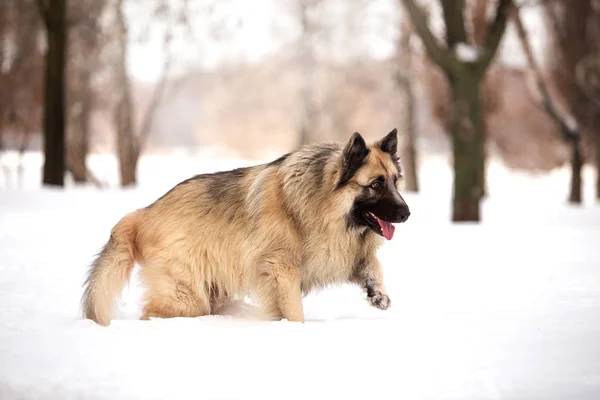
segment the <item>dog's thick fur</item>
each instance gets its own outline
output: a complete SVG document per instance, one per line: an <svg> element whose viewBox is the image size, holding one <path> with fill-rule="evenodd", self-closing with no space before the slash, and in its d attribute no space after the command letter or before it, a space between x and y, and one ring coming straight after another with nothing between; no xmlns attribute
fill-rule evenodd
<svg viewBox="0 0 600 400"><path fill-rule="evenodd" d="M408 218L408 208L398 193L399 164L396 154L397 134L395 129L380 141L367 146L359 134L355 133L346 145L334 144L309 145L267 164L193 177L180 183L151 205L128 214L112 230L109 241L93 263L86 281L82 304L84 316L102 325L110 325L116 299L128 281L135 261L140 265L140 277L147 289L143 318L194 317L210 314L236 297L250 295L269 319L285 319L304 322L302 294L330 284L351 282L363 287L372 305L384 310L390 306L376 252L383 239L377 225L370 227L362 207L389 222L402 222Z"/></svg>

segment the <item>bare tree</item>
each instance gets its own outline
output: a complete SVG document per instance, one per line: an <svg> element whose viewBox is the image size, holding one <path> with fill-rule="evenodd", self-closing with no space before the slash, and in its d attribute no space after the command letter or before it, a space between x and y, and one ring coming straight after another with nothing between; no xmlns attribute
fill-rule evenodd
<svg viewBox="0 0 600 400"><path fill-rule="evenodd" d="M356 100L349 98L365 84L357 72L365 67L363 58L368 46L362 43L365 28L364 15L368 8L368 0L354 0L350 2L334 0L290 0L285 2L287 10L297 22L299 29L291 67L297 74L298 91L297 108L297 146L319 139L338 139L357 129L354 115L361 106Z"/></svg>
<svg viewBox="0 0 600 400"><path fill-rule="evenodd" d="M119 164L121 186L125 187L136 184L136 170L139 150L134 131L133 106L131 92L131 85L127 69L128 35L127 23L124 13L124 0L112 0L115 33L116 37L114 41L116 57L113 64L114 92L115 99L113 107L113 117L116 134L116 142Z"/></svg>
<svg viewBox="0 0 600 400"><path fill-rule="evenodd" d="M600 22L598 6L594 0L579 0L575 2L546 2L542 3L545 18L550 35L551 45L547 49L552 81L559 96L564 102L573 124L578 126L581 132L581 143L577 163L583 166L586 157L591 156L592 143L600 141L598 131L600 131L600 109L593 99L588 96L586 86L582 87L578 83L577 73L578 65L591 54L597 53L600 49Z"/></svg>
<svg viewBox="0 0 600 400"><path fill-rule="evenodd" d="M37 0L38 8L45 25L47 42L46 63L44 79L44 115L43 119L44 137L44 152L45 158L43 172L43 183L49 185L64 186L65 156L65 117L66 87L65 76L67 41L67 0Z"/></svg>
<svg viewBox="0 0 600 400"><path fill-rule="evenodd" d="M132 98L132 86L127 71L128 41L129 40L127 23L124 13L124 6L125 0L112 0L112 11L115 21L116 36L115 41L115 57L113 75L115 94L115 99L113 109L113 119L115 128L121 180L121 187L136 185L136 173L138 161L147 141L157 109L165 94L168 84L168 79L172 60L169 46L171 39L171 32L172 22L168 23L163 42L165 58L161 75L157 84L153 91L149 105L145 110L139 130L136 128ZM161 2L157 8L157 13L165 13L169 11L166 3ZM179 18L180 22L187 23L183 19Z"/></svg>
<svg viewBox="0 0 600 400"><path fill-rule="evenodd" d="M406 9L430 59L441 68L449 82L451 90L450 129L452 140L454 167L453 200L453 221L480 221L480 202L484 191L485 151L484 116L481 95L481 84L501 42L512 6L512 0L498 0L493 21L488 25L484 44L480 46L469 45L464 15L465 7L464 0L441 0L446 34L444 46L440 44L430 29L422 10L413 0L403 0Z"/></svg>
<svg viewBox="0 0 600 400"><path fill-rule="evenodd" d="M313 86L314 88L316 63L314 51L314 38L316 28L314 18L311 14L322 0L297 0L297 11L300 28L299 47L299 58L298 63L300 71L300 110L299 133L299 144L302 145L309 143L311 139L310 136L315 128L317 116L314 101Z"/></svg>
<svg viewBox="0 0 600 400"><path fill-rule="evenodd" d="M466 2L465 9L466 17L466 27L473 45L479 48L485 45L488 33L488 26L487 15L490 3L490 0L471 0ZM487 73L483 79L481 91L480 95L482 104L484 105L483 110L484 115L482 133L484 137L484 142L488 144L488 120L490 116L498 107L500 95L496 82L493 78L491 73ZM487 181L486 177L487 163L487 146L484 146L484 161L482 177L482 195L485 196L487 192Z"/></svg>
<svg viewBox="0 0 600 400"><path fill-rule="evenodd" d="M17 167L17 185L21 185L23 180L24 166L24 153L29 147L33 137L40 130L42 109L42 78L44 66L44 60L41 48L38 44L37 35L44 30L37 8L38 4L32 0L8 1L0 3L0 42L4 44L0 48L0 93L0 129L9 146L17 148L19 156ZM10 173L6 168L5 173Z"/></svg>
<svg viewBox="0 0 600 400"><path fill-rule="evenodd" d="M592 122L592 127L591 131L594 144L596 175L596 200L600 202L600 117L597 115L600 110L600 49L596 48L593 52L581 58L576 65L576 78L580 90L584 92L591 103L596 115ZM595 46L600 46L600 7L596 1L591 20L593 25L589 31L589 33Z"/></svg>
<svg viewBox="0 0 600 400"><path fill-rule="evenodd" d="M419 190L417 169L416 138L414 115L414 97L412 85L412 80L414 76L412 69L412 50L410 44L411 37L413 33L409 23L406 18L402 18L401 23L401 30L397 46L397 57L398 61L397 70L397 78L399 105L398 120L399 130L402 136L401 156L404 172L404 176L405 190L415 192Z"/></svg>
<svg viewBox="0 0 600 400"><path fill-rule="evenodd" d="M582 202L582 169L584 160L581 150L581 133L580 126L572 116L564 116L559 109L551 95L545 83L540 70L534 57L529 41L528 35L520 16L519 10L517 7L514 12L514 20L518 35L525 54L530 72L532 75L538 91L541 97L541 103L547 113L559 126L564 138L571 146L571 176L569 202L577 204Z"/></svg>
<svg viewBox="0 0 600 400"><path fill-rule="evenodd" d="M94 106L94 91L92 85L92 79L99 66L99 54L101 50L101 32L100 19L106 4L106 0L80 0L69 5L69 17L71 25L69 33L69 55L67 67L68 71L67 114L66 150L67 154L67 168L72 174L75 182L86 182L89 176L86 160L89 149L90 126L92 113Z"/></svg>

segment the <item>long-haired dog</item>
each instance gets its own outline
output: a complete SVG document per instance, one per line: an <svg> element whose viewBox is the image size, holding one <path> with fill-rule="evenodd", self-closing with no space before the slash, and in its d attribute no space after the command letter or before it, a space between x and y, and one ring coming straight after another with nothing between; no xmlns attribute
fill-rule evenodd
<svg viewBox="0 0 600 400"><path fill-rule="evenodd" d="M335 283L354 283L364 288L371 305L386 310L391 303L386 291L376 251L384 239L392 239L395 223L406 222L411 212L399 192L400 168L397 155L397 133L395 129L378 141L368 146L360 134L354 133L346 144L318 144L305 146L270 163L211 174L197 175L180 183L148 207L129 213L114 226L108 242L93 263L86 281L82 304L84 316L102 325L110 324L116 299L128 281L135 261L140 265L140 278L147 288L143 318L193 317L207 315L238 297L248 295L256 301L266 318L304 321L302 294Z"/></svg>

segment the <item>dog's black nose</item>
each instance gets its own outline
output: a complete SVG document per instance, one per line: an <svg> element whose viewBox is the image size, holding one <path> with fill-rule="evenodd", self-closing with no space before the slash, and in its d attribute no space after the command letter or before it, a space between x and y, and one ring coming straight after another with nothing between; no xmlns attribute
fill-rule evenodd
<svg viewBox="0 0 600 400"><path fill-rule="evenodd" d="M399 222L402 223L406 222L408 219L410 215L410 211L408 209L406 210L401 212L399 216Z"/></svg>

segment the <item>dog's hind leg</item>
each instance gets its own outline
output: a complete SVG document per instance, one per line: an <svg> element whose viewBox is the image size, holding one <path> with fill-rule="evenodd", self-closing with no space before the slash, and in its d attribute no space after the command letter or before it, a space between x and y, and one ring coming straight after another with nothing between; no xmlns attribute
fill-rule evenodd
<svg viewBox="0 0 600 400"><path fill-rule="evenodd" d="M148 319L152 317L157 318L193 317L195 317L209 314L209 311L203 302L186 288L185 286L179 286L171 294L159 293L153 293L147 296L147 301L144 307L144 312L141 319Z"/></svg>
<svg viewBox="0 0 600 400"><path fill-rule="evenodd" d="M160 270L155 268L149 271L142 270L142 279L148 287L143 315L141 319L148 319L152 317L159 318L190 317L195 317L210 314L210 303L206 295L195 290L191 282L181 277L177 278L165 270Z"/></svg>

